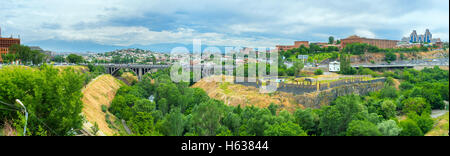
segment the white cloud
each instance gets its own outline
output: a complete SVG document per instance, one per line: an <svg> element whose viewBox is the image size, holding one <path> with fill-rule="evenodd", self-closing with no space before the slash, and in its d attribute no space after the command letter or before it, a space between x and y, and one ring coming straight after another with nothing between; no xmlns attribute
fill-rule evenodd
<svg viewBox="0 0 450 156"><path fill-rule="evenodd" d="M414 28L420 33L427 28L437 37L448 41L449 27L448 0L416 1L394 1L368 0L346 1L306 0L299 1L295 0L271 1L234 0L220 1L198 0L187 1L175 0L154 0L150 1L134 0L112 0L107 2L100 0L2 0L0 7L0 21L7 21L0 24L5 35L10 34L20 34L24 42L31 41L52 39L67 40L84 40L109 45L127 46L136 44L177 43L190 43L194 39L204 39L206 44L223 45L260 46L272 46L283 43L288 43L294 40L327 40L327 36L333 35L337 38L344 38L350 35L356 34L364 37L398 39L409 34ZM159 30L154 30L139 23L119 23L119 25L111 24L109 20L122 18L131 20L142 18L151 20L154 14L162 16L160 20L150 21L150 26L159 25L164 28L166 23L175 29ZM80 23L85 24L85 28L76 28Z"/></svg>
<svg viewBox="0 0 450 156"><path fill-rule="evenodd" d="M376 38L376 37L375 33L372 32L368 30L362 29L356 29L355 32L355 34L361 37L372 38Z"/></svg>

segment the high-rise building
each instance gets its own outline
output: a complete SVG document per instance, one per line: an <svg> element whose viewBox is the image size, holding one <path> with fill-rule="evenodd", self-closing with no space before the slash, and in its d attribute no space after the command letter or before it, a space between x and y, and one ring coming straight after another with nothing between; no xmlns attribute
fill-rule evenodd
<svg viewBox="0 0 450 156"><path fill-rule="evenodd" d="M410 41L408 42L413 43L431 43L432 41L432 35L429 30L430 29L426 29L426 30L425 34L422 35L418 35L416 31L417 30L413 30L413 31L410 36Z"/></svg>

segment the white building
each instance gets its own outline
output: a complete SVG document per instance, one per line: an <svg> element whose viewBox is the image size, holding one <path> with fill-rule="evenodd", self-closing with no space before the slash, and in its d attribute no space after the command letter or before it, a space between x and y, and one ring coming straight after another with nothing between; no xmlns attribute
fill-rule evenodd
<svg viewBox="0 0 450 156"><path fill-rule="evenodd" d="M329 65L329 72L339 72L340 70L340 62L334 61L332 62L330 62Z"/></svg>

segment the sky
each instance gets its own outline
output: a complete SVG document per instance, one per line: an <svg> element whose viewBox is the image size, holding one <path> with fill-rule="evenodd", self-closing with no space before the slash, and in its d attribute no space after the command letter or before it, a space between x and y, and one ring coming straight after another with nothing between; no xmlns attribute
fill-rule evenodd
<svg viewBox="0 0 450 156"><path fill-rule="evenodd" d="M193 39L201 39L203 45L216 46L271 47L281 44L290 45L297 40L327 42L330 35L338 39L354 35L365 37L398 40L415 30L422 35L428 27L435 38L440 38L447 42L449 38L449 0L305 0L134 0L1 0L0 7L0 25L3 37L20 36L23 45L39 46L46 50L61 52L103 52L121 48L142 48L157 51L166 51L174 46L191 45Z"/></svg>

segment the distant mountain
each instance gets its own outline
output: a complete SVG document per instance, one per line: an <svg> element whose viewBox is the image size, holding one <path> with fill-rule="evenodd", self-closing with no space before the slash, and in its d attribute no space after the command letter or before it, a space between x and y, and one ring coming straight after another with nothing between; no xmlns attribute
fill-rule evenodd
<svg viewBox="0 0 450 156"><path fill-rule="evenodd" d="M158 44L142 45L120 46L104 45L92 42L86 41L75 41L53 40L44 40L40 41L26 42L22 44L30 46L38 46L45 50L48 50L56 52L69 52L80 53L93 52L97 53L108 52L120 49L136 48L153 51L155 52L170 53L173 48L178 47L186 47L191 53L193 50L193 45L191 44L170 43ZM225 51L225 47L229 46L213 46L219 48L223 52ZM202 50L208 47L208 45L202 45Z"/></svg>

